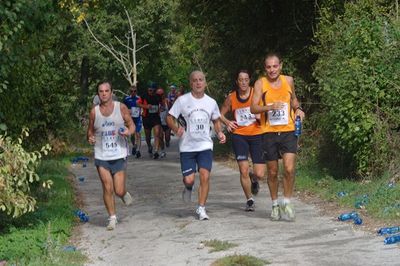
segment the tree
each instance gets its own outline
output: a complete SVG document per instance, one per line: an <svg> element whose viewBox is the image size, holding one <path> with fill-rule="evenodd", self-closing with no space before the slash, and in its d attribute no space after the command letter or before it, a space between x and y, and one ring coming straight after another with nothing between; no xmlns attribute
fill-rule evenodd
<svg viewBox="0 0 400 266"><path fill-rule="evenodd" d="M84 21L91 35L95 41L115 58L122 67L124 71L124 76L131 86L137 84L137 66L139 63L136 59L138 51L149 45L147 43L139 48L136 48L136 34L134 30L131 18L127 10L124 8L125 13L129 23L129 31L125 34L126 42L124 43L121 39L116 36L114 36L121 46L125 51L123 52L116 48L112 44L108 45L99 40L93 32L90 27L87 21L85 19Z"/></svg>
<svg viewBox="0 0 400 266"><path fill-rule="evenodd" d="M321 7L321 16L316 35L318 42L315 50L319 57L315 65L315 76L319 83L319 94L325 107L321 112L320 127L328 138L332 139L338 148L339 152L332 152L347 158L346 163L351 164L355 175L369 178L380 175L397 157L396 152L399 142L398 133L392 129L397 129L400 121L400 102L397 96L400 90L400 64L399 49L400 31L399 22L391 12L394 2L388 1L361 0L345 3L343 15L335 16L329 5Z"/></svg>

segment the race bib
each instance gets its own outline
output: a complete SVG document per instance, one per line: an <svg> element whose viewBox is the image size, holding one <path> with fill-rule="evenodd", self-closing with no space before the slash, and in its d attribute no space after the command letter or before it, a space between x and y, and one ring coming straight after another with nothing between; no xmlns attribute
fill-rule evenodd
<svg viewBox="0 0 400 266"><path fill-rule="evenodd" d="M119 136L115 129L111 131L107 131L107 133L103 135L101 139L102 143L102 147L103 153L105 157L113 157L118 155L121 154L121 148L119 144L118 145L118 140Z"/></svg>
<svg viewBox="0 0 400 266"><path fill-rule="evenodd" d="M284 107L282 109L272 110L268 111L268 119L269 123L271 126L282 125L287 125L289 120L288 104L286 103L284 103Z"/></svg>
<svg viewBox="0 0 400 266"><path fill-rule="evenodd" d="M138 118L140 115L140 109L142 108L138 107L131 107L131 117L136 118Z"/></svg>
<svg viewBox="0 0 400 266"><path fill-rule="evenodd" d="M158 105L151 105L151 107L149 109L149 113L158 113L159 107Z"/></svg>
<svg viewBox="0 0 400 266"><path fill-rule="evenodd" d="M208 136L210 131L209 118L207 114L204 112L198 111L192 113L189 119L189 130L190 134L194 137Z"/></svg>
<svg viewBox="0 0 400 266"><path fill-rule="evenodd" d="M256 121L255 115L250 112L250 107L246 107L244 108L240 108L235 110L235 115L236 121L239 126L248 126L252 124Z"/></svg>

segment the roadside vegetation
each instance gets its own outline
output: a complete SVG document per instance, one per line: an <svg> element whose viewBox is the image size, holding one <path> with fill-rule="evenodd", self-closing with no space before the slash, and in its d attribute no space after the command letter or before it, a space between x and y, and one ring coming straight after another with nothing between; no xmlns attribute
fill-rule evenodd
<svg viewBox="0 0 400 266"><path fill-rule="evenodd" d="M227 250L234 247L238 246L237 244L228 242L229 241L223 241L215 239L211 239L213 240L208 240L200 242L205 245L203 246L209 247L211 248L210 253L215 252Z"/></svg>
<svg viewBox="0 0 400 266"><path fill-rule="evenodd" d="M38 175L44 179L51 179L53 183L52 189L45 189L40 185L36 185L32 186L31 194L36 200L36 210L25 214L17 218L13 218L0 212L0 260L6 260L8 265L82 265L87 258L78 251L74 251L69 242L75 221L73 212L75 208L74 193L69 179L67 178L69 174L67 168L68 162L67 158L60 158L56 159L46 159L41 162L37 170Z"/></svg>

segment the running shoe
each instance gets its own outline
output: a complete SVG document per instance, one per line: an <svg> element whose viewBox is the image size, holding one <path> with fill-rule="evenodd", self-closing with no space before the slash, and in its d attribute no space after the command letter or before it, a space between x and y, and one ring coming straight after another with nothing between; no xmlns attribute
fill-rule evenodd
<svg viewBox="0 0 400 266"><path fill-rule="evenodd" d="M136 154L136 158L140 158L141 156L141 155L140 151L137 151Z"/></svg>
<svg viewBox="0 0 400 266"><path fill-rule="evenodd" d="M253 173L249 173L250 178L251 182L251 191L253 195L257 195L259 191L259 186L260 188L257 176L256 177Z"/></svg>
<svg viewBox="0 0 400 266"><path fill-rule="evenodd" d="M192 187L192 190L190 190L185 187L184 188L184 189L182 193L182 200L185 202L191 202L191 197L193 189Z"/></svg>
<svg viewBox="0 0 400 266"><path fill-rule="evenodd" d="M245 210L246 211L250 212L251 211L255 211L255 203L253 199L251 198L247 200Z"/></svg>
<svg viewBox="0 0 400 266"><path fill-rule="evenodd" d="M157 159L161 156L157 153L159 152L155 152L153 155L153 159Z"/></svg>
<svg viewBox="0 0 400 266"><path fill-rule="evenodd" d="M281 207L281 213L286 217L284 218L288 221L294 221L295 219L295 213L293 205L289 203L290 204L286 204Z"/></svg>
<svg viewBox="0 0 400 266"><path fill-rule="evenodd" d="M154 147L150 146L148 148L148 153L151 154L153 153L153 148Z"/></svg>
<svg viewBox="0 0 400 266"><path fill-rule="evenodd" d="M196 213L199 215L199 219L200 221L205 220L209 220L209 217L206 212L205 207L206 206L200 206L196 209Z"/></svg>
<svg viewBox="0 0 400 266"><path fill-rule="evenodd" d="M162 151L160 154L160 158L162 158L166 157L166 152Z"/></svg>
<svg viewBox="0 0 400 266"><path fill-rule="evenodd" d="M110 217L108 220L108 224L106 228L106 229L110 231L115 229L117 222L117 218L115 217Z"/></svg>
<svg viewBox="0 0 400 266"><path fill-rule="evenodd" d="M123 202L126 206L128 206L132 204L133 200L129 192L126 192L124 196L121 198Z"/></svg>
<svg viewBox="0 0 400 266"><path fill-rule="evenodd" d="M278 205L274 206L272 206L271 217L270 217L272 221L276 221L280 220L281 216L280 211L280 206Z"/></svg>

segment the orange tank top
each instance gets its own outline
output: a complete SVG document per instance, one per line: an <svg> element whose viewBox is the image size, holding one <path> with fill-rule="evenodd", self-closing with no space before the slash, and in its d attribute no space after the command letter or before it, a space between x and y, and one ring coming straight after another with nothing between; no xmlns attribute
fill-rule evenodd
<svg viewBox="0 0 400 266"><path fill-rule="evenodd" d="M266 106L275 102L282 102L286 105L280 110L272 110L261 114L261 127L264 132L285 132L294 131L294 113L292 109L291 104L292 90L284 75L280 75L279 78L281 82L280 87L271 87L270 83L268 82L267 78L263 77L261 78L262 84L262 93L261 104Z"/></svg>
<svg viewBox="0 0 400 266"><path fill-rule="evenodd" d="M234 115L235 120L239 127L232 132L235 134L242 135L246 135L250 136L262 134L263 133L260 126L258 121L256 119L255 115L250 112L251 101L253 94L253 88L250 88L250 93L247 99L241 99L238 93L235 91L230 94L231 106L232 111Z"/></svg>

